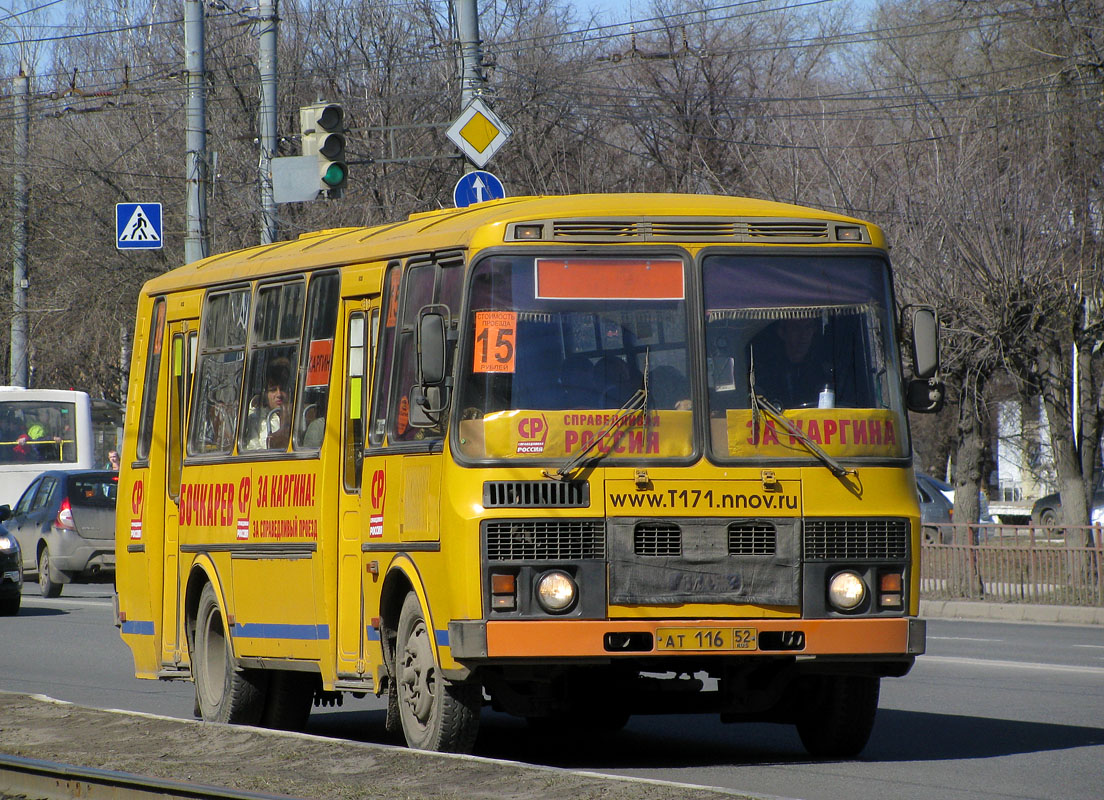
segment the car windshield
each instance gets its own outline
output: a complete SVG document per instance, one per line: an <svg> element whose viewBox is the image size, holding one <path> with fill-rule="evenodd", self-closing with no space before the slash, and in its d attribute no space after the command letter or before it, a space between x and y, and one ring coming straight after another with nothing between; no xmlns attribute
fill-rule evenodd
<svg viewBox="0 0 1104 800"><path fill-rule="evenodd" d="M690 388L685 268L682 258L674 256L610 258L580 257L493 256L480 262L473 272L467 324L470 348L463 357L459 400L462 416L458 441L460 452L470 458L518 457L551 458L574 457L597 441L596 450L605 457L684 457L692 451L689 404ZM648 374L647 412L638 395ZM635 412L620 420L619 411L631 401Z"/></svg>

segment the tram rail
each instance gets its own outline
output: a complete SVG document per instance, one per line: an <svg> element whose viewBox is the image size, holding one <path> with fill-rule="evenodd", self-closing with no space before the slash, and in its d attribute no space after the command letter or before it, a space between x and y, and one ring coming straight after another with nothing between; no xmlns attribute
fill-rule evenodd
<svg viewBox="0 0 1104 800"><path fill-rule="evenodd" d="M238 790L183 781L137 775L132 773L80 766L4 754L0 754L0 800L19 798L19 800L68 800L75 798L90 800L296 800L290 796Z"/></svg>

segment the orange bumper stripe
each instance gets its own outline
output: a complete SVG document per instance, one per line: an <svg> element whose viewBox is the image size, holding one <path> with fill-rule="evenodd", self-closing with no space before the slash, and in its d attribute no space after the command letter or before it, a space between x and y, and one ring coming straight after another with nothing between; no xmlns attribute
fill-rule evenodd
<svg viewBox="0 0 1104 800"><path fill-rule="evenodd" d="M488 621L486 628L488 657L573 657L622 655L639 656L642 652L610 653L604 647L605 633L648 632L654 636L658 627L726 628L750 627L760 631L804 631L805 647L799 651L723 651L735 654L877 655L908 654L908 618L887 619L771 620L764 619L726 620L582 620ZM683 655L664 650L663 655ZM685 655L701 655L700 650Z"/></svg>

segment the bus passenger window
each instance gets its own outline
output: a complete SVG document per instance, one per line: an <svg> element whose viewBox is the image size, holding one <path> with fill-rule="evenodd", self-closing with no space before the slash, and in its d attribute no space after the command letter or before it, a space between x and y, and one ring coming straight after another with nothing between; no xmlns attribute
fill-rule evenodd
<svg viewBox="0 0 1104 800"><path fill-rule="evenodd" d="M333 354L334 335L338 313L340 277L335 272L313 277L308 294L304 346L301 350L300 381L296 406L297 411L294 444L295 449L315 450L321 447L324 437Z"/></svg>
<svg viewBox="0 0 1104 800"><path fill-rule="evenodd" d="M250 294L247 287L209 295L204 308L200 351L197 371L195 396L188 428L188 453L194 455L230 452L236 436L239 398L242 376Z"/></svg>
<svg viewBox="0 0 1104 800"><path fill-rule="evenodd" d="M292 425L292 393L296 384L303 305L303 281L265 285L258 288L248 360L245 401L239 451L288 450Z"/></svg>

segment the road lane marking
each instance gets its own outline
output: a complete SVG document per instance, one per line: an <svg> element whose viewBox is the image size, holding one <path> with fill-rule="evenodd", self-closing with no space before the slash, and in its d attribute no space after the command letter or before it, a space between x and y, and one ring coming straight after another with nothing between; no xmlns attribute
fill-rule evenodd
<svg viewBox="0 0 1104 800"><path fill-rule="evenodd" d="M1000 642L1005 641L1002 639L985 638L971 637L959 637L937 636L928 636L927 640L954 641L987 642Z"/></svg>
<svg viewBox="0 0 1104 800"><path fill-rule="evenodd" d="M918 658L920 664L929 663L939 663L953 665L990 667L1044 671L1052 673L1060 672L1067 673L1095 675L1104 678L1104 668L1029 662L1020 662L1004 660L945 656L923 655Z"/></svg>

